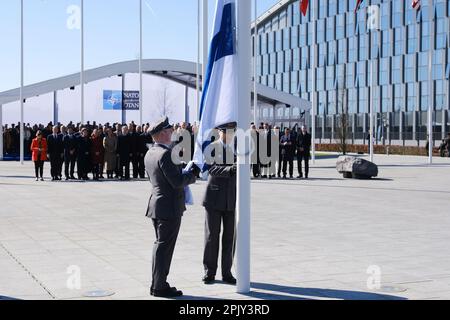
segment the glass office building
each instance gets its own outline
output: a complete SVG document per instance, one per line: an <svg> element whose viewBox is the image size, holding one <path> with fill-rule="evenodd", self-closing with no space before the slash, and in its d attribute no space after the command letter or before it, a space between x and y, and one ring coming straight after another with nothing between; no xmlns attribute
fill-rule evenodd
<svg viewBox="0 0 450 320"><path fill-rule="evenodd" d="M315 93L316 127L317 142L330 143L337 139L336 133L342 112L348 114L348 138L355 143L366 143L369 131L369 102L372 89L377 143L404 145L425 145L427 133L427 112L430 105L433 109L433 128L436 144L450 132L449 108L450 102L450 51L449 47L450 23L450 0L433 0L433 9L429 4L429 0L422 0L422 8L418 11L412 9L410 0L365 0L361 9L355 14L356 0L309 0L316 6L316 22L312 21L311 4L306 16L301 15L298 1L284 1L280 2L259 18L257 30L258 40L256 67L257 79L261 84L310 100ZM310 117L302 115L299 109L282 106L260 105L258 119L283 126L293 126L297 123L311 124ZM379 25L377 29L367 30L368 5L377 5L379 15ZM316 23L316 91L312 92L313 23ZM433 89L430 93L429 76L429 50L432 50L432 73ZM429 9L434 11L434 32L430 35ZM373 86L370 74L371 63L374 71Z"/></svg>

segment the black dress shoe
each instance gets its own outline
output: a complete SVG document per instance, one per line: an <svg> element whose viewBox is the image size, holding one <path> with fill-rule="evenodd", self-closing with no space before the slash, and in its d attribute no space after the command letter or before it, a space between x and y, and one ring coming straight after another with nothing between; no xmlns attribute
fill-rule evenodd
<svg viewBox="0 0 450 320"><path fill-rule="evenodd" d="M168 298L179 297L183 295L183 292L179 290L178 290L174 287L171 288L163 290L155 290L151 289L151 295L157 297L163 297Z"/></svg>
<svg viewBox="0 0 450 320"><path fill-rule="evenodd" d="M215 281L215 277L213 276L211 276L205 275L202 280L204 283L205 284L211 284Z"/></svg>
<svg viewBox="0 0 450 320"><path fill-rule="evenodd" d="M228 283L226 284L236 285L237 281L231 274L230 276L224 277L223 276L223 280L222 278L223 282Z"/></svg>

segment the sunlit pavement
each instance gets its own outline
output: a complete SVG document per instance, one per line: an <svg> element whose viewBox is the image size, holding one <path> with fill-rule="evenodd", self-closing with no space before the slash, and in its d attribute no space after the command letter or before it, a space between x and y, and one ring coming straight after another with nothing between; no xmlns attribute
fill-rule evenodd
<svg viewBox="0 0 450 320"><path fill-rule="evenodd" d="M345 180L336 171L334 158L319 159L311 170L311 180L255 180L252 184L252 292L246 296L237 294L234 287L220 282L207 286L200 282L203 274L202 259L204 228L204 211L200 205L205 183L201 182L192 188L196 204L188 209L184 217L169 278L170 284L185 292L183 299L450 299L450 159L435 159L435 165L429 168L424 157L376 156L375 160L380 166L379 180ZM21 166L17 163L0 161L0 299L93 299L83 297L87 292L99 290L115 294L102 299L153 299L149 294L152 249L154 233L151 223L144 215L150 190L149 181L127 182L35 182L33 178L34 169L31 162ZM44 170L49 174L49 163Z"/></svg>

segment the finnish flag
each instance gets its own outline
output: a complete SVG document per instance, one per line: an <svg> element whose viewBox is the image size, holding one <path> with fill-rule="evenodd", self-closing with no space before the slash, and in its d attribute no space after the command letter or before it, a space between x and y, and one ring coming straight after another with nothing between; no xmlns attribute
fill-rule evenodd
<svg viewBox="0 0 450 320"><path fill-rule="evenodd" d="M210 45L209 56L200 107L199 123L199 129L196 141L194 156L194 161L203 171L207 170L204 159L203 152L210 143L209 137L212 130L221 125L233 122L237 122L238 113L237 104L237 68L238 64L236 52L236 13L235 0L217 0L214 21L214 30Z"/></svg>

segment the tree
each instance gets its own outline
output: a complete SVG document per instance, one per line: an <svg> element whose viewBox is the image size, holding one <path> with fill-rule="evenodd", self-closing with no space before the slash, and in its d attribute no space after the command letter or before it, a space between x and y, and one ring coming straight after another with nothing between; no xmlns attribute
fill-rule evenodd
<svg viewBox="0 0 450 320"><path fill-rule="evenodd" d="M155 91L155 102L159 118L160 117L168 116L171 120L174 115L174 110L173 105L171 102L172 99L170 91L172 87L170 82L165 80L161 80L159 86Z"/></svg>
<svg viewBox="0 0 450 320"><path fill-rule="evenodd" d="M338 114L336 123L337 131L338 143L340 147L340 151L345 155L347 154L348 150L348 146L347 139L349 132L349 123L350 125L349 117L347 95L347 91L344 86L340 86L338 83L337 94L338 92L337 107L336 109Z"/></svg>

